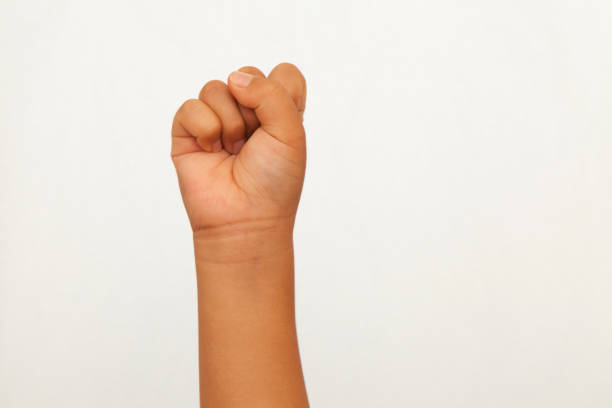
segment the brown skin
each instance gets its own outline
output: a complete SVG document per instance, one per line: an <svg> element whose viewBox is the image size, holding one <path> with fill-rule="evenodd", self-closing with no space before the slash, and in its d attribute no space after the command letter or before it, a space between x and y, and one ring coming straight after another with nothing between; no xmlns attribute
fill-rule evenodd
<svg viewBox="0 0 612 408"><path fill-rule="evenodd" d="M231 73L226 84L220 81L209 81L201 90L199 98L186 101L176 113L172 127L172 158L176 168L182 196L193 231L198 290L200 377L201 407L244 407L307 407L308 403L299 356L294 313L293 226L304 177L306 156L305 137L302 121L306 95L305 79L294 65L284 63L275 67L267 78L255 67L241 67L240 72L250 74Z"/></svg>

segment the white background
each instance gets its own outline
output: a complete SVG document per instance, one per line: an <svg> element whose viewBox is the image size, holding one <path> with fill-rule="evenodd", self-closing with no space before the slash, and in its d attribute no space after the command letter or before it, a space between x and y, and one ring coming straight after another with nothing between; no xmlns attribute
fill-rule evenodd
<svg viewBox="0 0 612 408"><path fill-rule="evenodd" d="M110 2L2 0L0 14L0 406L4 408L55 407L196 407L198 399L195 278L190 233L169 155L169 132L173 114L183 100L196 96L202 84L246 64L268 71L278 62L291 61L301 67L310 86L306 117L309 157L306 181L296 227L297 313L304 368L312 407L611 407L612 396L612 4L608 0L528 1L284 1Z"/></svg>

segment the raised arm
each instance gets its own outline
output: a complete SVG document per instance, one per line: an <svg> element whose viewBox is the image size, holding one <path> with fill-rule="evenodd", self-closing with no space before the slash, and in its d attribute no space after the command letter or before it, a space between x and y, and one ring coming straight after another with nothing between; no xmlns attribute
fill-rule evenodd
<svg viewBox="0 0 612 408"><path fill-rule="evenodd" d="M193 231L198 293L201 407L308 407L308 402L300 363L294 313L294 292L293 227L305 170L305 137L302 121L306 93L305 81L297 68L290 64L280 64L266 78L257 68L245 67L230 75L227 85L219 80L206 83L197 99L187 101L177 112L172 128L172 156L177 172L183 198Z"/></svg>

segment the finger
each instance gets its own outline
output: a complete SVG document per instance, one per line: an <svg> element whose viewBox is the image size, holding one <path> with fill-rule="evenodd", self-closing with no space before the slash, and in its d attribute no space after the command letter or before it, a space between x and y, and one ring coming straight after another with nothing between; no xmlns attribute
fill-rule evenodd
<svg viewBox="0 0 612 408"><path fill-rule="evenodd" d="M281 63L272 70L268 76L268 78L281 84L287 91L292 98L300 115L302 115L305 109L306 99L306 82L304 77L296 66L290 63Z"/></svg>
<svg viewBox="0 0 612 408"><path fill-rule="evenodd" d="M256 129L259 128L260 124L255 113L252 109L239 105L239 108L243 117L246 127L246 134L247 138L251 136ZM262 71L255 67L251 66L244 66L238 70L255 76L266 78Z"/></svg>
<svg viewBox="0 0 612 408"><path fill-rule="evenodd" d="M254 109L256 115L259 120L262 129L276 139L286 144L297 148L303 145L304 139L304 132L297 108L287 90L276 81L251 75L240 71L236 71L229 75L228 85L231 93L241 105Z"/></svg>
<svg viewBox="0 0 612 408"><path fill-rule="evenodd" d="M189 146L189 139L194 138L201 149L208 152L217 152L221 151L222 147L220 136L221 132L221 123L214 111L203 102L197 99L189 99L178 110L175 116L172 127L173 147L173 156L174 156L194 151L194 146L192 142ZM186 150L188 147L190 151Z"/></svg>
<svg viewBox="0 0 612 408"><path fill-rule="evenodd" d="M205 84L200 93L199 98L214 111L221 121L221 138L226 151L232 153L237 154L244 143L246 137L245 130L245 122L239 108L238 104L230 92L226 84L222 81L214 80Z"/></svg>

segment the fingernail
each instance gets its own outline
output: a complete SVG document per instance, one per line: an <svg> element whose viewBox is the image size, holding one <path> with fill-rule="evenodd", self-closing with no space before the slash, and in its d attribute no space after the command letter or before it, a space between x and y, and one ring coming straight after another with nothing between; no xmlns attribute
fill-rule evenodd
<svg viewBox="0 0 612 408"><path fill-rule="evenodd" d="M244 139L242 139L233 143L232 148L234 154L238 154L245 142Z"/></svg>
<svg viewBox="0 0 612 408"><path fill-rule="evenodd" d="M239 71L235 71L230 74L229 80L235 85L235 86L243 88L248 86L253 77L252 75Z"/></svg>
<svg viewBox="0 0 612 408"><path fill-rule="evenodd" d="M222 149L222 144L221 140L217 140L213 145L212 147L212 151L215 152L220 152Z"/></svg>

